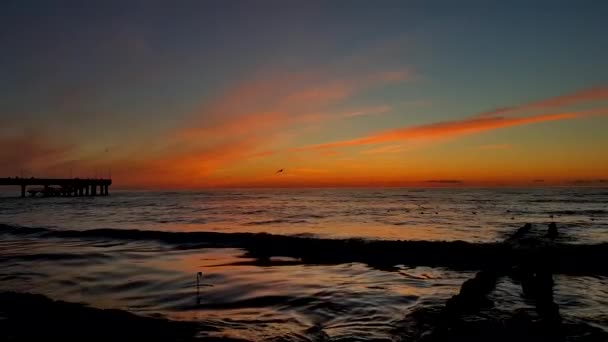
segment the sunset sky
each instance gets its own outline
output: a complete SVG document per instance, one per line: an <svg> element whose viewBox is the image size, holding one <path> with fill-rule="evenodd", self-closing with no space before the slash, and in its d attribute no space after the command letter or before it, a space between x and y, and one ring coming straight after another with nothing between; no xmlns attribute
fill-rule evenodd
<svg viewBox="0 0 608 342"><path fill-rule="evenodd" d="M264 186L386 186L521 185L590 183L608 179L608 1L503 1L501 5L489 5L490 1L100 1L8 1L0 2L0 176L112 177L116 187L177 188Z"/></svg>

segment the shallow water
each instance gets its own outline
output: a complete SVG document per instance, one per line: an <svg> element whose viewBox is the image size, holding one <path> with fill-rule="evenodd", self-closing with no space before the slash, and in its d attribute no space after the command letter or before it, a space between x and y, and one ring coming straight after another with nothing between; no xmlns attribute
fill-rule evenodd
<svg viewBox="0 0 608 342"><path fill-rule="evenodd" d="M475 274L471 271L458 271L445 268L395 266L392 270L378 269L359 263L328 265L303 264L288 258L274 258L266 266L256 263L238 248L195 248L143 239L125 240L108 237L84 238L10 234L0 232L0 289L44 294L52 298L84 303L103 308L118 308L145 315L163 315L172 319L194 321L218 329L214 332L201 332L201 336L228 336L256 340L279 339L298 341L323 339L392 340L401 320L416 308L440 304L458 291L461 283ZM511 190L410 190L405 189L359 190L226 190L215 192L157 193L139 192L116 192L109 197L28 199L0 198L0 222L14 226L43 227L53 230L80 230L106 228L178 231L264 232L334 238L351 237L385 239L499 241L523 222L535 222L539 231L554 216L566 243L608 242L608 190L575 189ZM555 297L565 321L585 321L608 332L608 277L555 275ZM512 278L501 278L493 297L498 306L507 310L534 306L522 299L520 286ZM203 272L203 284L197 297L196 272Z"/></svg>
<svg viewBox="0 0 608 342"><path fill-rule="evenodd" d="M380 271L358 263L334 265L294 265L261 267L240 264L252 259L242 257L242 251L234 249L179 250L152 242L79 241L67 239L43 241L37 239L5 237L0 242L0 248L6 252L1 260L0 288L48 295L52 298L88 303L100 308L118 308L144 314L162 314L172 319L201 321L206 325L220 329L219 335L252 339L283 337L295 340L313 338L321 331L330 337L389 338L396 324L411 307L424 302L435 303L450 296L471 273L424 267L398 267L395 272ZM199 270L205 274L198 298L196 288L196 274Z"/></svg>

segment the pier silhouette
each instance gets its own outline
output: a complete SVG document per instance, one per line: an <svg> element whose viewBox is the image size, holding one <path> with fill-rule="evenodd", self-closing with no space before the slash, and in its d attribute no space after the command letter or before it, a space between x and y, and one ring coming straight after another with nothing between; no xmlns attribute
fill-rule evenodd
<svg viewBox="0 0 608 342"><path fill-rule="evenodd" d="M112 183L112 179L96 178L34 178L10 177L8 178L0 178L0 186L19 186L21 190L21 197L25 197L27 192L31 196L35 196L39 194L45 197L58 197L63 196L67 197L94 196L105 196L109 195L109 188ZM34 188L28 188L32 186L37 186Z"/></svg>

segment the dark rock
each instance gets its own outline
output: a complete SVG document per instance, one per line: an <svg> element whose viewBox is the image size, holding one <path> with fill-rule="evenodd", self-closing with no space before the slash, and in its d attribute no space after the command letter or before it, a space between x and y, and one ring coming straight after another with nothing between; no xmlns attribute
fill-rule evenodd
<svg viewBox="0 0 608 342"><path fill-rule="evenodd" d="M558 232L557 227L555 222L551 222L549 225L547 233L547 237L551 239L555 239L558 235Z"/></svg>

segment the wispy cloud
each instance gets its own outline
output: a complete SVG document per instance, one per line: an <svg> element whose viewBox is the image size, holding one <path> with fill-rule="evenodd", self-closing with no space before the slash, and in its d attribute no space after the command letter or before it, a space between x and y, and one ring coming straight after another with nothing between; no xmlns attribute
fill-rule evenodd
<svg viewBox="0 0 608 342"><path fill-rule="evenodd" d="M275 151L269 150L265 151L257 152L251 155L250 157L255 158L270 156L275 154Z"/></svg>
<svg viewBox="0 0 608 342"><path fill-rule="evenodd" d="M256 152L260 146L266 144L258 136L205 147L195 148L139 159L120 159L110 162L114 175L118 177L123 184L144 187L152 185L158 187L176 187L210 185L213 181L213 173L224 166L255 157L261 152Z"/></svg>
<svg viewBox="0 0 608 342"><path fill-rule="evenodd" d="M74 146L66 143L55 142L47 136L39 132L34 131L16 135L4 136L0 136L0 161L2 164L2 171L10 174L23 171L28 172L32 172L35 170L46 168L50 165L55 165L70 159L70 155L74 150Z"/></svg>
<svg viewBox="0 0 608 342"><path fill-rule="evenodd" d="M227 118L225 120L216 122L198 127L186 127L178 132L178 138L187 139L231 138L235 136L250 135L262 131L272 130L284 124L288 119L288 114L279 112L254 112Z"/></svg>
<svg viewBox="0 0 608 342"><path fill-rule="evenodd" d="M543 122L573 119L578 118L601 115L608 115L608 109L595 110L572 112L541 114L524 117L475 117L451 121L439 122L423 125L415 126L383 131L355 139L338 141L308 146L303 149L321 149L376 144L399 141L413 140L418 139L442 139L466 135L503 128Z"/></svg>
<svg viewBox="0 0 608 342"><path fill-rule="evenodd" d="M501 115L514 114L527 110L540 109L548 109L577 104L583 102L606 100L608 100L608 87L604 86L598 86L567 94L561 95L547 99L527 103L519 105L505 107L499 108L478 114L478 116L484 117Z"/></svg>
<svg viewBox="0 0 608 342"><path fill-rule="evenodd" d="M382 113L392 110L389 106L364 107L345 113L332 113L327 107L345 100L368 89L406 80L410 73L406 70L383 71L342 78L332 78L328 75L316 73L299 73L273 74L245 81L228 89L220 96L193 113L189 125L182 130L177 132L179 136L186 139L228 137L236 135L249 135L262 131L267 132L293 124L317 122L334 119Z"/></svg>
<svg viewBox="0 0 608 342"><path fill-rule="evenodd" d="M382 106L372 107L367 108L363 108L355 111L343 113L341 116L345 118L349 118L356 117L372 115L385 113L391 111L393 107L386 105Z"/></svg>
<svg viewBox="0 0 608 342"><path fill-rule="evenodd" d="M403 152L408 150L411 148L408 146L402 145L396 144L398 145L387 145L375 148L365 150L361 151L361 154L390 154Z"/></svg>
<svg viewBox="0 0 608 342"><path fill-rule="evenodd" d="M484 145L478 146L479 149L486 150L501 150L512 149L513 146L510 144L487 144L489 145Z"/></svg>
<svg viewBox="0 0 608 342"><path fill-rule="evenodd" d="M314 145L309 148L320 149L375 144L405 140L422 139L436 139L475 133L493 129L544 121L558 120L577 117L574 113L566 113L564 114L551 114L526 118L522 118L510 119L501 117L495 118L474 118L452 121L440 122L429 124L384 131L372 134L359 138Z"/></svg>

